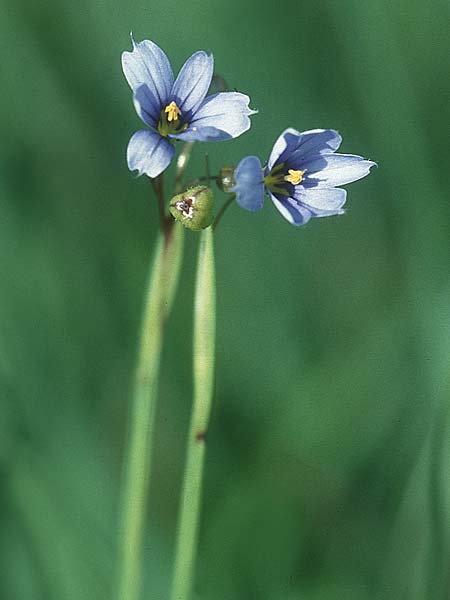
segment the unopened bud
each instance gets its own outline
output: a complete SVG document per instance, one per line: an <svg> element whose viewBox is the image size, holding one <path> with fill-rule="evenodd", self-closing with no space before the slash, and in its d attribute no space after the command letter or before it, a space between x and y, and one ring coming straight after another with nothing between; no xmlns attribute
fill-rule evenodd
<svg viewBox="0 0 450 600"><path fill-rule="evenodd" d="M169 209L172 216L186 227L192 230L201 230L211 225L213 218L213 213L212 211L214 202L212 190L205 186L197 186L187 190L184 192L173 197L170 203Z"/></svg>
<svg viewBox="0 0 450 600"><path fill-rule="evenodd" d="M226 193L230 193L235 184L234 175L234 167L230 166L225 166L220 169L218 178L217 179L217 184L220 189Z"/></svg>

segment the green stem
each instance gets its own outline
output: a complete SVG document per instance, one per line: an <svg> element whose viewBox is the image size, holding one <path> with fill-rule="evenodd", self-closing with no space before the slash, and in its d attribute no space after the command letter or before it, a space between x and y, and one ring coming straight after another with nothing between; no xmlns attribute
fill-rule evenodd
<svg viewBox="0 0 450 600"><path fill-rule="evenodd" d="M212 226L214 230L216 229L224 214L228 208L236 198L236 194L231 194L219 211L213 222Z"/></svg>
<svg viewBox="0 0 450 600"><path fill-rule="evenodd" d="M159 215L160 223L160 228L162 231L166 231L169 221L167 218L165 207L164 192L164 173L162 173L156 178L150 180L154 192L157 200L158 206Z"/></svg>
<svg viewBox="0 0 450 600"><path fill-rule="evenodd" d="M150 272L143 321L131 412L123 478L120 531L117 596L118 600L137 600L140 594L143 535L145 527L145 516L149 491L148 487L150 473L158 374L161 354L164 323L170 311L178 280L182 260L184 229L181 225L173 223L166 231L159 233L155 254Z"/></svg>
<svg viewBox="0 0 450 600"><path fill-rule="evenodd" d="M182 189L183 178L185 173L186 167L190 159L191 154L194 146L194 142L186 142L183 147L177 159L177 172L175 182L175 194L180 193Z"/></svg>
<svg viewBox="0 0 450 600"><path fill-rule="evenodd" d="M187 446L187 455L179 517L174 570L171 595L171 600L188 600L193 583L195 560L197 552L203 474L206 436L210 415L213 395L215 340L215 281L213 235L212 227L202 230L200 243L195 296L194 319L193 360L194 395Z"/></svg>

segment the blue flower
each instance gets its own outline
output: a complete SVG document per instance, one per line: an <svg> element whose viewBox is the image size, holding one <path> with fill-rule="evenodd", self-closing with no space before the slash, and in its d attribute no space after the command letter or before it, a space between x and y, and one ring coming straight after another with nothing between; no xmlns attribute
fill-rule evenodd
<svg viewBox="0 0 450 600"><path fill-rule="evenodd" d="M321 217L342 214L346 198L346 190L335 187L358 180L370 173L370 168L377 164L356 155L336 154L343 138L335 131L319 129L302 132L289 128L282 133L274 145L266 167L262 167L260 160L255 156L249 156L241 160L234 173L235 185L232 189L237 195L237 202L241 207L251 211L260 210L263 205L265 192L269 195L276 207L291 224L301 226L308 222L311 217Z"/></svg>
<svg viewBox="0 0 450 600"><path fill-rule="evenodd" d="M167 168L175 153L174 147L169 140L173 138L185 141L219 141L237 137L249 129L251 124L248 116L255 113L249 109L249 96L235 92L224 92L206 97L212 78L214 66L213 56L201 51L194 53L185 63L175 80L167 55L156 44L148 40L137 43L132 39L133 51L122 53L122 69L133 92L133 99L137 114L150 129L137 131L130 139L127 151L127 160L130 170L137 170L140 176L144 173L153 178L157 176Z"/></svg>

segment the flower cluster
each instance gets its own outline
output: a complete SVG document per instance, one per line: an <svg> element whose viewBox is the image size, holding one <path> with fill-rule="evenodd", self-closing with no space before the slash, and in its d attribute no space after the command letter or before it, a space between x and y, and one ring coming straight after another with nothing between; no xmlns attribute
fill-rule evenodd
<svg viewBox="0 0 450 600"><path fill-rule="evenodd" d="M214 58L202 51L195 52L185 63L175 79L170 63L165 53L154 42L147 40L137 43L132 38L133 50L122 54L122 65L125 76L133 92L133 101L137 113L148 129L137 131L128 142L127 157L129 169L153 178L159 176L169 165L175 154L174 139L187 142L206 141L221 141L238 137L250 128L250 116L256 112L249 108L249 96L236 92L224 92L208 95L214 71ZM235 194L237 202L242 208L252 211L261 210L266 192L281 214L291 223L298 226L307 223L311 218L342 214L347 192L339 187L365 177L375 163L356 155L336 153L343 139L336 131L329 129L318 129L302 132L289 128L284 131L275 143L265 167L257 156L248 156L241 160L234 172L234 186L227 189ZM195 210L181 211L176 203L170 209L175 218L179 214L185 225ZM200 222L210 224L210 219L202 218Z"/></svg>

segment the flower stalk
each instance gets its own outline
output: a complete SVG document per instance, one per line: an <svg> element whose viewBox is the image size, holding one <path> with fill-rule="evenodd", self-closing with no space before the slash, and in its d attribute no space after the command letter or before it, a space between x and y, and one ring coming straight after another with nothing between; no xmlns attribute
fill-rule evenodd
<svg viewBox="0 0 450 600"><path fill-rule="evenodd" d="M187 445L184 479L180 507L171 595L171 600L188 600L193 584L201 508L201 500L207 432L213 396L214 377L216 312L215 305L215 276L213 234L212 228L210 227L201 232L197 271L194 311L193 362L194 396Z"/></svg>
<svg viewBox="0 0 450 600"><path fill-rule="evenodd" d="M182 150L179 155L177 159L177 171L175 181L175 194L179 194L182 190L183 184L183 179L188 162L189 162L194 145L194 142L186 142L183 146Z"/></svg>
<svg viewBox="0 0 450 600"><path fill-rule="evenodd" d="M138 600L140 592L143 537L145 529L145 518L149 493L149 487L158 378L162 346L164 324L172 306L181 267L183 250L184 228L173 222L168 227L159 233L154 257L150 271L146 297L131 411L128 437L125 453L125 466L123 476L119 546L117 600Z"/></svg>
<svg viewBox="0 0 450 600"><path fill-rule="evenodd" d="M214 230L217 228L219 223L223 217L226 211L236 198L236 194L230 194L229 196L219 211L214 220L212 226Z"/></svg>

